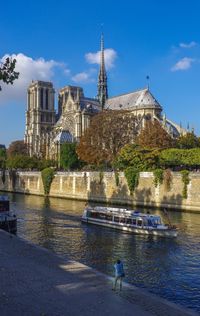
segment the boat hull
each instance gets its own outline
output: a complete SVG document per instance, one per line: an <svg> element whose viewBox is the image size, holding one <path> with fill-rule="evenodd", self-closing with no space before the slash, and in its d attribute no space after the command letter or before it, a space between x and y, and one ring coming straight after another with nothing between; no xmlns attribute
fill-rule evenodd
<svg viewBox="0 0 200 316"><path fill-rule="evenodd" d="M131 225L127 225L119 223L110 223L106 221L101 221L97 219L93 219L85 217L82 217L82 222L88 223L111 228L114 229L121 230L124 232L132 233L137 234L148 235L152 236L167 237L172 238L177 237L177 230L175 229L159 229L149 228L139 227L135 227Z"/></svg>
<svg viewBox="0 0 200 316"><path fill-rule="evenodd" d="M17 231L17 218L11 218L13 219L5 220L0 220L0 229L7 231L7 232L15 234Z"/></svg>

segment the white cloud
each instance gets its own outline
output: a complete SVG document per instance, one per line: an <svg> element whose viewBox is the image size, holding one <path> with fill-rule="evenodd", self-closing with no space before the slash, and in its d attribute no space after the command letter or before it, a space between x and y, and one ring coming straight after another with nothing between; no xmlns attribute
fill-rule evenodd
<svg viewBox="0 0 200 316"><path fill-rule="evenodd" d="M186 57L183 58L174 65L171 69L171 71L173 71L186 70L190 68L193 62L195 62L195 59Z"/></svg>
<svg viewBox="0 0 200 316"><path fill-rule="evenodd" d="M64 74L67 76L70 75L71 72L70 69L65 68L64 70Z"/></svg>
<svg viewBox="0 0 200 316"><path fill-rule="evenodd" d="M115 60L117 56L117 52L114 49L110 48L104 50L105 64L106 68L109 69L113 67L114 65ZM90 64L100 64L100 56L101 52L99 51L95 53L89 53L85 54L86 61Z"/></svg>
<svg viewBox="0 0 200 316"><path fill-rule="evenodd" d="M182 48L191 48L197 46L197 43L193 41L189 42L191 43L181 43L178 45Z"/></svg>
<svg viewBox="0 0 200 316"><path fill-rule="evenodd" d="M76 83L86 83L95 82L95 79L93 78L92 77L93 70L92 69L87 72L82 72L77 74L72 77L72 81L74 81Z"/></svg>
<svg viewBox="0 0 200 316"><path fill-rule="evenodd" d="M26 97L26 92L28 86L32 80L39 80L50 81L54 75L54 71L57 66L62 68L66 66L61 63L57 62L53 60L45 60L44 58L34 59L23 54L24 53L20 53L16 55L15 54L11 55L6 55L2 57L1 61L5 61L6 57L11 57L16 59L17 61L15 70L20 73L18 79L14 81L13 85L8 85L0 83L2 87L2 91L0 93L0 105L5 103L9 101L24 101L25 103Z"/></svg>

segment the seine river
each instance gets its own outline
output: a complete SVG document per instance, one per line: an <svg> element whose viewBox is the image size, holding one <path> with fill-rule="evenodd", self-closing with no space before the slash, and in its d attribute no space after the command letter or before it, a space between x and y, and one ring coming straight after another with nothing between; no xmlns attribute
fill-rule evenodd
<svg viewBox="0 0 200 316"><path fill-rule="evenodd" d="M113 275L113 265L115 260L119 258L123 260L126 272L126 281L151 292L187 307L194 309L200 312L200 214L175 212L170 212L170 216L173 223L177 223L181 228L178 238L172 239L132 235L93 225L82 224L80 220L84 206L84 202L52 198L47 201L44 197L10 194L11 206L15 209L18 216L18 235L56 253L83 263L109 275ZM163 215L159 210L151 211Z"/></svg>

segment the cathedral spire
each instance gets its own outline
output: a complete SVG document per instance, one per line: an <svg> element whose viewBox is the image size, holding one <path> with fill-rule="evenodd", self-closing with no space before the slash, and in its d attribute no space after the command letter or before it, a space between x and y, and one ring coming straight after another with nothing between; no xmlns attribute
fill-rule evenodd
<svg viewBox="0 0 200 316"><path fill-rule="evenodd" d="M107 78L105 66L104 53L104 37L102 32L101 37L101 44L100 61L100 66L98 80L98 93L97 97L101 105L103 111L105 104L107 97L108 99L107 84Z"/></svg>

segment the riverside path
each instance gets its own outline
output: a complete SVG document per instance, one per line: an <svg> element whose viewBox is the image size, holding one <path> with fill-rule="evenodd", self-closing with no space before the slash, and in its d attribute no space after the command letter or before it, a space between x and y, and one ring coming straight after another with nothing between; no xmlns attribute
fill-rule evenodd
<svg viewBox="0 0 200 316"><path fill-rule="evenodd" d="M127 284L126 283L121 293L112 291L112 279L84 265L74 261L64 259L43 248L34 245L20 238L0 230L0 316L60 316L74 316L107 315L124 316L128 315L141 316L182 316L197 315L197 313L190 311Z"/></svg>

